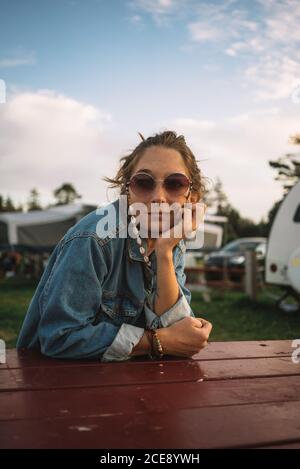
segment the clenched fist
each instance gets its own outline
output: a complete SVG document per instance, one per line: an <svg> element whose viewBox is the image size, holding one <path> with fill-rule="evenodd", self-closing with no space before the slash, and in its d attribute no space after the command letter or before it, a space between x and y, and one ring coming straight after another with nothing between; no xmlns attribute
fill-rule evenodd
<svg viewBox="0 0 300 469"><path fill-rule="evenodd" d="M207 345L208 340L212 327L211 323L201 318L187 317L180 320L168 327L157 329L157 333L160 339L165 354L186 357L191 357L196 354Z"/></svg>

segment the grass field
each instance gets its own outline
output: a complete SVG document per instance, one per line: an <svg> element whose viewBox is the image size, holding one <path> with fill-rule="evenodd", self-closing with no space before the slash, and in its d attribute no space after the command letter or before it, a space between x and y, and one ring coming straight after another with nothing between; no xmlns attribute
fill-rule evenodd
<svg viewBox="0 0 300 469"><path fill-rule="evenodd" d="M202 317L210 321L214 326L209 341L254 340L289 339L300 338L300 313L285 313L276 308L270 293L277 293L274 289L265 289L259 293L256 303L250 300L242 293L229 291L223 293L216 290L212 292L212 303L204 303L201 294L193 291L192 298L192 308L196 316ZM7 347L14 347L18 333L30 301L37 285L31 281L25 280L7 279L0 281L0 338L5 340Z"/></svg>
<svg viewBox="0 0 300 469"><path fill-rule="evenodd" d="M300 313L285 313L275 306L275 301L273 295L279 295L279 290L267 288L261 291L258 295L257 301L252 301L242 292L238 292L228 291L223 294L217 291L212 292L212 303L203 303L200 293L196 292L192 294L192 308L196 316L199 316L210 321L213 325L213 329L210 336L211 341L254 340L262 340L291 339L300 338Z"/></svg>

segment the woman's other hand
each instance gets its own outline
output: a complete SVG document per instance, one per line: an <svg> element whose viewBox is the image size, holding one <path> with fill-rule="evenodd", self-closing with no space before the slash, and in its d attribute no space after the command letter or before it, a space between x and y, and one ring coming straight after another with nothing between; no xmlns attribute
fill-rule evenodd
<svg viewBox="0 0 300 469"><path fill-rule="evenodd" d="M207 345L209 336L213 326L210 322L201 318L187 317L180 320L168 327L157 329L157 333L160 339L165 354L186 357L191 357L199 352Z"/></svg>

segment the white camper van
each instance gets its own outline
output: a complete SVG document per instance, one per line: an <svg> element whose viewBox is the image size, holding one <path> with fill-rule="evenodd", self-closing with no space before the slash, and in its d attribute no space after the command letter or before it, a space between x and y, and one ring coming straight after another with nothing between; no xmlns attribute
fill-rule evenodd
<svg viewBox="0 0 300 469"><path fill-rule="evenodd" d="M285 293L278 301L279 306L283 309L288 310L300 310L300 180L290 191L283 200L277 213L270 232L266 260L266 282L272 284L284 287ZM284 301L291 296L296 302L296 304L289 304Z"/></svg>

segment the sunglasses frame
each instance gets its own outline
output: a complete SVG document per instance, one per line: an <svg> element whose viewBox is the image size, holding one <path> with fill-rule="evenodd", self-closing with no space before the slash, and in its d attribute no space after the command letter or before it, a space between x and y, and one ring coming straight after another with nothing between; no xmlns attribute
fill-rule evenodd
<svg viewBox="0 0 300 469"><path fill-rule="evenodd" d="M163 179L155 179L151 174L144 172L139 172L132 176L128 182L126 184L126 191L128 191L128 189L134 177L140 174L149 176L154 181L155 185L152 191L150 192L149 190L149 194L152 193L156 186L157 181L158 182L162 182L164 183L167 178L171 176L179 174L179 175L183 175L189 182L189 188L188 186L186 193L188 190L191 191L193 187L193 182L183 173L177 173L179 172L172 173L167 176ZM165 186L165 190L169 193L170 193L166 187Z"/></svg>

